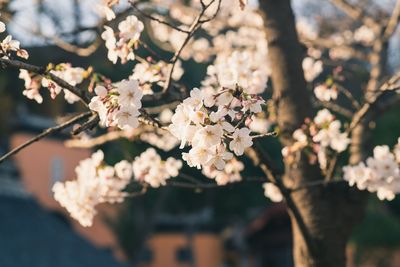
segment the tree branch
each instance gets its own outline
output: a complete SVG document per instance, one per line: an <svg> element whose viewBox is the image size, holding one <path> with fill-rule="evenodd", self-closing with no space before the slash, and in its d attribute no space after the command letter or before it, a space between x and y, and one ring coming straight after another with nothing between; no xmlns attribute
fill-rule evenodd
<svg viewBox="0 0 400 267"><path fill-rule="evenodd" d="M146 13L140 9L137 5L139 3L137 3L133 0L131 0L129 1L133 9L137 12L142 16L146 18L157 22L161 24L163 24L177 31L189 34L190 32L189 30L185 30L166 21L158 18Z"/></svg>
<svg viewBox="0 0 400 267"><path fill-rule="evenodd" d="M75 123L92 115L92 112L86 112L81 114L80 114L61 124L47 129L40 134L34 137L5 154L1 157L0 158L0 163L4 162L7 159L12 156L16 154L20 151L33 143L38 141L53 133L58 132L74 124Z"/></svg>
<svg viewBox="0 0 400 267"><path fill-rule="evenodd" d="M394 33L399 23L400 17L400 0L397 0L391 16L389 19L384 32L383 37L386 40L388 40Z"/></svg>
<svg viewBox="0 0 400 267"><path fill-rule="evenodd" d="M330 0L335 6L341 10L351 18L354 20L360 20L366 25L375 30L375 31L380 27L378 22L375 21L372 17L368 16L364 10L360 8L349 3L348 1L344 0Z"/></svg>
<svg viewBox="0 0 400 267"><path fill-rule="evenodd" d="M15 68L18 69L24 69L31 72L35 73L50 79L56 83L58 85L64 88L79 97L82 103L86 106L87 106L90 101L86 94L77 87L71 85L62 79L53 74L46 68L33 65L17 60L13 60L2 58L0 58L0 63L1 63L9 67Z"/></svg>

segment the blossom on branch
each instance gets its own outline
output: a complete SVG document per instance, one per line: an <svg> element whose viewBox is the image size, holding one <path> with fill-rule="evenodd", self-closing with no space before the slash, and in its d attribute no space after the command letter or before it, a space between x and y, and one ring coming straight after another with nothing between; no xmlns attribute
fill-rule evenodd
<svg viewBox="0 0 400 267"><path fill-rule="evenodd" d="M283 197L278 187L272 183L267 182L269 183L263 183L264 193L265 197L269 198L272 202L281 202L283 199Z"/></svg>
<svg viewBox="0 0 400 267"><path fill-rule="evenodd" d="M214 179L217 184L221 186L231 183L242 181L242 177L240 173L244 169L244 165L242 162L231 156L226 157L226 152L224 157L219 158L220 162L227 160L223 168L218 169L215 165L208 165L203 167L202 172L207 178Z"/></svg>
<svg viewBox="0 0 400 267"><path fill-rule="evenodd" d="M320 84L314 88L314 93L317 99L321 101L326 101L336 100L338 96L338 92L336 88L334 87L329 87L325 84Z"/></svg>
<svg viewBox="0 0 400 267"><path fill-rule="evenodd" d="M25 89L22 93L29 99L34 99L38 104L42 103L43 99L39 91L40 87L45 87L49 90L51 98L54 99L63 91L65 100L71 104L79 101L79 97L68 90L63 88L55 82L49 77L43 77L37 74L29 72L21 68L19 76L20 79L24 80ZM72 86L75 86L83 82L83 80L88 76L89 71L79 67L73 67L68 63L61 63L54 66L50 63L48 67L49 71L52 75L56 76Z"/></svg>
<svg viewBox="0 0 400 267"><path fill-rule="evenodd" d="M195 88L190 92L190 97L184 100L182 104L178 105L172 118L172 123L169 127L170 132L182 142L180 148L184 148L188 143L192 148L186 153L182 153L183 159L187 162L189 166L200 169L207 166L212 166L218 170L223 170L227 162L233 158L232 152L239 156L243 154L244 150L253 144L249 129L245 125L246 119L254 114L261 111L261 105L265 103L259 96L247 94L239 86L235 89L224 88L215 94L210 94L206 91Z"/></svg>
<svg viewBox="0 0 400 267"><path fill-rule="evenodd" d="M340 153L346 150L350 142L347 132L342 132L342 125L340 121L335 119L334 115L327 109L319 110L313 120L307 119L305 123L301 128L294 131L292 137L293 135L294 143L290 146L283 147L282 154L289 162L293 160L296 153L304 150L309 157L310 162L315 162L317 159L321 169L325 172L329 156L335 153ZM311 149L303 150L307 147Z"/></svg>
<svg viewBox="0 0 400 267"><path fill-rule="evenodd" d="M96 96L94 96L89 104L89 108L99 114L100 120L100 124L106 127L111 127L116 126L121 129L128 130L126 129L137 128L139 124L138 117L140 114L139 110L142 106L141 101L143 94L141 89L137 80L123 80L117 83L103 85L98 85L95 89Z"/></svg>
<svg viewBox="0 0 400 267"><path fill-rule="evenodd" d="M182 161L169 158L164 162L154 149L150 148L144 152L132 162L134 163L123 160L112 166L107 165L104 161L104 153L100 150L92 154L90 158L81 161L75 170L77 177L75 180L71 180L64 182L56 182L53 187L54 197L71 215L74 219L78 220L81 225L86 227L92 225L93 219L97 212L96 206L102 203L121 203L129 194L126 190L127 185L132 182L132 175L137 182L148 184L153 187L158 187L166 184L167 179L177 176L182 165Z"/></svg>
<svg viewBox="0 0 400 267"><path fill-rule="evenodd" d="M373 157L367 158L366 162L360 162L358 165L342 167L344 172L343 179L347 181L350 186L355 186L360 190L367 190L370 192L376 192L379 199L382 200L393 200L396 194L400 193L400 164L399 157L400 137L398 143L395 147L392 154L388 146L384 145L375 147L373 153Z"/></svg>
<svg viewBox="0 0 400 267"><path fill-rule="evenodd" d="M136 16L131 15L131 16L126 17L126 19L120 22L118 26L119 32L116 34L112 28L108 26L104 26L105 31L102 33L101 37L105 42L106 47L108 50L108 57L115 65L119 57L122 64L125 64L128 60L135 60L134 49L144 28L144 26L142 22L138 20Z"/></svg>
<svg viewBox="0 0 400 267"><path fill-rule="evenodd" d="M93 218L96 214L96 205L107 202L109 203L122 202L128 193L122 191L127 186L132 177L126 175L129 170L122 170L123 162L118 163L115 168L108 166L104 163L104 156L103 152L99 150L89 158L81 161L75 170L77 176L76 180L67 181L63 183L61 182L56 182L52 189L54 193L54 198L70 213L72 217L79 221L81 225L86 227L92 225ZM129 164L131 169L132 164Z"/></svg>
<svg viewBox="0 0 400 267"><path fill-rule="evenodd" d="M165 162L161 158L157 153L155 149L150 148L143 152L140 156L136 157L133 163L133 171L135 180L140 182L144 182L155 188L166 185L166 181L172 177L177 177L182 166L182 162L171 157L169 157Z"/></svg>

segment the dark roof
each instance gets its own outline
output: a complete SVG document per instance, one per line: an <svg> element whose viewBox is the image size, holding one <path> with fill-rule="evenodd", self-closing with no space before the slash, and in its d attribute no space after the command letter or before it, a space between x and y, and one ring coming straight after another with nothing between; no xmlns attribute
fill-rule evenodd
<svg viewBox="0 0 400 267"><path fill-rule="evenodd" d="M73 231L73 230L62 217L45 211L31 198L20 198L5 196L0 196L0 267L23 267L25 266L34 267L120 267L124 266L116 261L113 257L110 251L96 248Z"/></svg>

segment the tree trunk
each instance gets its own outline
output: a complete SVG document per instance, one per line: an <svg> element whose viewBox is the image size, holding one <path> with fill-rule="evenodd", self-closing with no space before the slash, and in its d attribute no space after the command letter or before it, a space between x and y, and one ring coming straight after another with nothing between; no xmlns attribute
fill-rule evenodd
<svg viewBox="0 0 400 267"><path fill-rule="evenodd" d="M292 222L294 247L293 251L295 266L300 267L341 267L346 265L346 258L345 253L346 245L354 225L359 222L362 217L365 204L365 194L342 183L325 186L317 186L311 187L291 193L292 198L303 220L312 243L306 242L303 234L298 227L299 223L289 210ZM272 69L273 99L276 106L278 124L281 132L281 142L286 145L292 142L291 134L296 129L300 127L306 117L311 117L314 112L311 105L310 93L307 89L302 68L303 53L295 28L294 16L290 4L290 0L260 0L260 8L264 15L267 38L269 49L269 62ZM313 181L324 179L318 166L310 164L303 154L298 161L294 163L285 162L285 173L282 179L285 185L295 187ZM360 147L365 140L363 138L354 141L353 151Z"/></svg>

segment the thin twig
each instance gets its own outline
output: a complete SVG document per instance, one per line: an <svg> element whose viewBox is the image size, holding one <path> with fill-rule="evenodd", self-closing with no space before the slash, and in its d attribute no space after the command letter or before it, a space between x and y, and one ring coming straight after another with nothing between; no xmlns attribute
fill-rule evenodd
<svg viewBox="0 0 400 267"><path fill-rule="evenodd" d="M144 184L140 183L141 187L142 186L140 191L134 192L129 192L127 193L127 197L136 197L144 195L147 191L148 187L147 184Z"/></svg>
<svg viewBox="0 0 400 267"><path fill-rule="evenodd" d="M326 181L331 181L333 179L335 172L336 167L337 165L339 153L335 151L335 152L330 161L330 163L326 173L325 180Z"/></svg>
<svg viewBox="0 0 400 267"><path fill-rule="evenodd" d="M64 144L66 147L73 148L91 148L104 144L108 142L114 141L122 138L126 138L130 139L133 135L129 132L125 131L113 131L109 132L106 132L108 133L93 138L87 139L74 139L65 141Z"/></svg>
<svg viewBox="0 0 400 267"><path fill-rule="evenodd" d="M92 115L89 119L89 120L84 123L76 129L74 129L71 133L72 135L76 135L84 131L92 129L99 123L100 119L99 120L99 115L96 113L92 113Z"/></svg>
<svg viewBox="0 0 400 267"><path fill-rule="evenodd" d="M250 136L254 139L266 137L270 137L273 136L273 137L277 136L277 132L273 131L274 132L270 132L254 135Z"/></svg>
<svg viewBox="0 0 400 267"><path fill-rule="evenodd" d="M163 93L167 92L171 84L172 80L173 73L176 63L185 47L198 29L201 28L201 25L210 20L201 21L202 16L203 16L206 11L215 1L216 0L212 0L209 4L203 6L201 11L190 26L189 31L185 39L178 50L175 52L170 62L169 68L166 80L162 91ZM218 13L220 4L221 4L221 0L219 0L218 7L216 13ZM217 15L215 14L216 15L212 17L214 18Z"/></svg>
<svg viewBox="0 0 400 267"><path fill-rule="evenodd" d="M353 112L352 111L345 108L335 103L326 101L318 101L321 105L329 109L330 109L335 112L342 115L347 118L352 118L353 114Z"/></svg>
<svg viewBox="0 0 400 267"><path fill-rule="evenodd" d="M129 2L135 11L136 11L141 15L149 19L165 25L177 31L189 34L190 32L189 30L185 30L166 21L153 16L144 12L139 8L137 6L137 2L136 4L134 0L130 0Z"/></svg>
<svg viewBox="0 0 400 267"><path fill-rule="evenodd" d="M383 38L386 40L388 40L394 33L399 23L400 17L400 0L397 0L391 16L387 23L386 28L383 34Z"/></svg>
<svg viewBox="0 0 400 267"><path fill-rule="evenodd" d="M356 110L360 108L361 108L361 104L356 100L351 92L346 88L338 84L335 84L335 85L339 92L343 93L350 101L352 105Z"/></svg>
<svg viewBox="0 0 400 267"><path fill-rule="evenodd" d="M92 112L86 112L81 114L80 114L61 124L47 129L40 134L34 137L3 155L0 159L0 163L1 163L10 157L16 154L23 149L35 142L36 142L53 133L58 132L74 124L75 123L92 115Z"/></svg>
<svg viewBox="0 0 400 267"><path fill-rule="evenodd" d="M334 5L345 13L351 18L354 20L358 21L358 20L362 21L362 23L377 31L380 26L378 22L368 15L364 10L357 6L351 4L346 0L330 0Z"/></svg>

